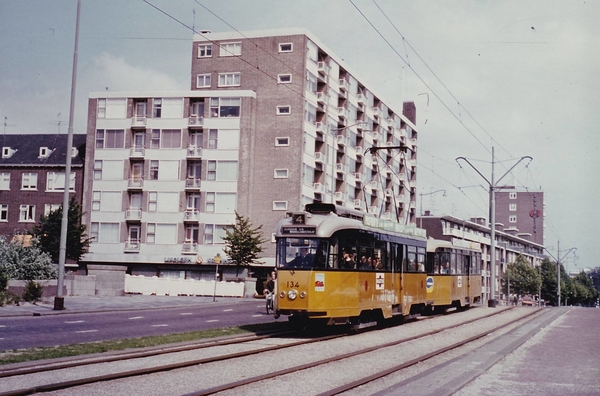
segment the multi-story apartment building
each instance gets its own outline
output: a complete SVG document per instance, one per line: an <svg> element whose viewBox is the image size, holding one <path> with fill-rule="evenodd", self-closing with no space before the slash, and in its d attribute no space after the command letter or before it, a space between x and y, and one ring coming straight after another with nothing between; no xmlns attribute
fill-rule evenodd
<svg viewBox="0 0 600 396"><path fill-rule="evenodd" d="M450 215L438 216L431 216L427 214L419 218L419 222L427 232L428 237L450 241L458 245L466 243L468 245L475 244L481 247L483 260L482 275L482 300L490 299L491 247L491 230L484 218L473 218L469 220L460 219ZM545 256L543 245L532 241L528 238L518 236L511 232L502 231L503 226L497 222L495 233L496 265L496 283L495 288L497 295L495 300L501 300L507 297L501 294L500 279L508 264L515 262L518 255L522 254L533 268L540 266Z"/></svg>
<svg viewBox="0 0 600 396"><path fill-rule="evenodd" d="M504 224L504 231L524 238L541 245L544 245L544 193L541 191L528 191L516 189L504 189L495 193L496 222Z"/></svg>
<svg viewBox="0 0 600 396"><path fill-rule="evenodd" d="M0 235L10 238L14 235L27 233L39 220L41 215L46 214L62 205L64 196L67 142L67 135L53 134L9 134L0 136L0 146L2 150L0 160ZM71 156L70 196L75 196L77 200L81 202L83 188L83 171L86 134L74 134Z"/></svg>
<svg viewBox="0 0 600 396"><path fill-rule="evenodd" d="M334 203L413 225L415 221L417 136L414 104L408 103L395 110L310 33L302 29L259 32L233 33L203 33L193 38L191 92L93 93L90 98L88 131L87 176L85 190L91 235L97 238L85 260L90 262L127 263L133 273L170 275L176 272L187 277L204 277L203 272L214 274L204 264L222 250L223 227L235 223L235 211L247 217L269 237L280 219L315 200ZM262 259L268 267L274 265L275 245L270 241L265 246Z"/></svg>

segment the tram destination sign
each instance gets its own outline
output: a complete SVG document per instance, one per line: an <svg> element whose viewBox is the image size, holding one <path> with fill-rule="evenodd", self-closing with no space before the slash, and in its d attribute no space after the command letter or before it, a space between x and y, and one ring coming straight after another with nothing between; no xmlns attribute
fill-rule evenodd
<svg viewBox="0 0 600 396"><path fill-rule="evenodd" d="M282 234L287 235L316 235L316 227L310 226L289 226L287 227L282 227Z"/></svg>

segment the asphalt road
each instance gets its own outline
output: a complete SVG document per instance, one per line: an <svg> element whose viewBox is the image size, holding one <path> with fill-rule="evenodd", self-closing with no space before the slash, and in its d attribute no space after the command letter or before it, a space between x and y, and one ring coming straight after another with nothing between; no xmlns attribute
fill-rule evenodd
<svg viewBox="0 0 600 396"><path fill-rule="evenodd" d="M177 307L88 312L67 313L56 315L0 317L0 351L16 349L75 344L90 342L170 334L230 326L238 326L275 321L273 317L266 314L264 300L256 299L242 299L214 304L207 303L200 305Z"/></svg>

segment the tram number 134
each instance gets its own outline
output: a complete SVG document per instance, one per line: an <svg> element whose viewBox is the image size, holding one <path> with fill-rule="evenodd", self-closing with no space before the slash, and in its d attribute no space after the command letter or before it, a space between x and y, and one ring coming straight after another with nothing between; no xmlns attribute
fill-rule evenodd
<svg viewBox="0 0 600 396"><path fill-rule="evenodd" d="M286 287L289 288L299 288L299 282L295 281L297 282L291 281L287 281L286 283Z"/></svg>

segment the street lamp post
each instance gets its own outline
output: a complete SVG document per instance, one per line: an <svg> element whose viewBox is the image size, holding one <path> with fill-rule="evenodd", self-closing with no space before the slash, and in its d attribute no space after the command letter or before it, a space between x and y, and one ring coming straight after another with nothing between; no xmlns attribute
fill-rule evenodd
<svg viewBox="0 0 600 396"><path fill-rule="evenodd" d="M443 196L448 196L446 195L446 191L445 189L441 189L428 193L421 193L419 194L420 198L420 224L419 228L422 228L423 209L422 206L422 197L425 196L432 195L439 192L443 192Z"/></svg>
<svg viewBox="0 0 600 396"><path fill-rule="evenodd" d="M488 307L496 307L496 290L495 249L495 190L502 188L497 184L516 167L519 163L525 159L533 160L531 156L523 156L503 175L496 181L494 179L494 166L495 162L494 153L494 147L492 147L491 179L489 180L473 165L464 157L460 157L456 158L457 163L461 159L471 166L488 184L489 188L490 232L490 293L488 301Z"/></svg>
<svg viewBox="0 0 600 396"><path fill-rule="evenodd" d="M558 254L557 252L558 259L552 255L552 254L548 249L544 248L556 262L557 264L557 280L558 282L557 287L557 291L558 305L560 308L561 304L561 294L560 271L560 263L567 255L573 251L577 250L576 246L571 248L561 257L560 256L560 244L559 240L557 246Z"/></svg>

